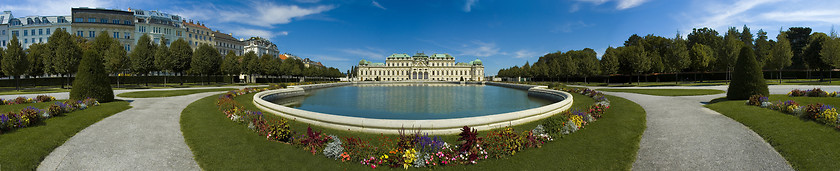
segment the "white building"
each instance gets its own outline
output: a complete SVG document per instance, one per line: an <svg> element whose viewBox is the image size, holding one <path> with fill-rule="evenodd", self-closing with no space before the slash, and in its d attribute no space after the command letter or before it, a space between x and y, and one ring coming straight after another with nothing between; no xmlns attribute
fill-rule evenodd
<svg viewBox="0 0 840 171"><path fill-rule="evenodd" d="M386 63L374 63L364 60L360 61L356 71L358 80L365 81L484 81L484 67L481 61L477 59L468 63L458 62L456 63L453 57L448 54L436 54L429 56L422 53L418 53L413 56L405 54L393 54L386 58Z"/></svg>
<svg viewBox="0 0 840 171"><path fill-rule="evenodd" d="M166 45L170 46L171 43L180 38L189 41L185 35L185 27L182 27L182 19L180 16L156 11L148 11L140 9L133 9L129 8L129 11L134 13L135 19L135 34L136 36L134 44L139 40L139 36L145 34L149 35L152 41L157 44L163 39Z"/></svg>
<svg viewBox="0 0 840 171"><path fill-rule="evenodd" d="M11 37L9 32L8 29L9 22L13 17L13 16L10 11L4 11L0 16L0 47L4 48L5 49Z"/></svg>
<svg viewBox="0 0 840 171"><path fill-rule="evenodd" d="M280 54L278 49L276 45L268 40L265 39L260 37L251 37L251 38L245 41L244 53L250 52L254 52L258 55L256 56L261 56L267 54L271 56L277 56Z"/></svg>
<svg viewBox="0 0 840 171"><path fill-rule="evenodd" d="M8 26L8 33L7 40L11 40L12 36L16 36L25 50L31 45L37 43L46 43L49 41L49 37L58 29L63 29L69 33L71 33L71 22L67 19L72 18L69 16L29 16L25 17L15 18L10 19ZM0 34L2 34L1 30Z"/></svg>

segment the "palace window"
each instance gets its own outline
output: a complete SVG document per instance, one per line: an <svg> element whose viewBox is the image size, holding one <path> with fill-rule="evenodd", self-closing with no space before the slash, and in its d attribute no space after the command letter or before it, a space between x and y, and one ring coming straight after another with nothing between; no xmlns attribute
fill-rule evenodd
<svg viewBox="0 0 840 171"><path fill-rule="evenodd" d="M43 29L39 29L39 35L43 35Z"/></svg>
<svg viewBox="0 0 840 171"><path fill-rule="evenodd" d="M94 18L88 18L88 22L93 23L97 22L96 21L96 19Z"/></svg>
<svg viewBox="0 0 840 171"><path fill-rule="evenodd" d="M95 31L89 31L89 37L91 37L91 38L95 37Z"/></svg>
<svg viewBox="0 0 840 171"><path fill-rule="evenodd" d="M120 24L120 20L116 19L115 19L111 21L113 22L111 23L116 24Z"/></svg>
<svg viewBox="0 0 840 171"><path fill-rule="evenodd" d="M46 34L49 35L51 34L51 32L49 28L47 29L46 30Z"/></svg>
<svg viewBox="0 0 840 171"><path fill-rule="evenodd" d="M82 35L83 37L83 31L77 31L76 35L81 37Z"/></svg>
<svg viewBox="0 0 840 171"><path fill-rule="evenodd" d="M84 19L82 18L76 18L75 17L74 22L84 22Z"/></svg>
<svg viewBox="0 0 840 171"><path fill-rule="evenodd" d="M24 32L23 31L24 35L23 33L24 36L28 36L28 30L23 30Z"/></svg>
<svg viewBox="0 0 840 171"><path fill-rule="evenodd" d="M113 38L118 39L119 39L119 32L114 32L113 34Z"/></svg>
<svg viewBox="0 0 840 171"><path fill-rule="evenodd" d="M125 39L130 39L130 33L126 32L124 34Z"/></svg>

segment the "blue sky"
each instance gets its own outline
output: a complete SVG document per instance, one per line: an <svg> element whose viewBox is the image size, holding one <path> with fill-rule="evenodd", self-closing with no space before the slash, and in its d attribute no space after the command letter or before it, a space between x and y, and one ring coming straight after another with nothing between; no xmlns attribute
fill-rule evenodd
<svg viewBox="0 0 840 171"><path fill-rule="evenodd" d="M311 0L268 1L256 0L227 1L219 0L69 0L0 0L0 10L11 10L16 17L35 15L70 15L70 7L132 8L163 11L200 21L212 29L233 34L240 38L259 36L268 38L278 45L280 51L310 58L345 71L362 59L383 62L385 57L393 53L450 53L461 63L481 58L485 65L487 75L494 75L499 69L535 61L544 53L587 48L595 49L600 54L609 46L619 46L632 34L650 34L672 37L679 31L684 37L692 28L711 27L722 33L730 26L749 26L754 33L763 28L774 39L780 28L807 26L818 32L829 32L833 25L840 25L840 1L829 0L627 0L443 0Z"/></svg>

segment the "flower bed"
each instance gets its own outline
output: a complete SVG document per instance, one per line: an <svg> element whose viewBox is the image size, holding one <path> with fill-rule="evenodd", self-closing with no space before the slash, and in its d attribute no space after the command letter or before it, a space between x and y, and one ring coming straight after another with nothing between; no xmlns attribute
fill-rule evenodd
<svg viewBox="0 0 840 171"><path fill-rule="evenodd" d="M33 103L44 102L48 102L56 100L55 97L51 96L43 95L39 95L35 98L27 98L22 96L14 99L0 99L0 105L11 105L20 104Z"/></svg>
<svg viewBox="0 0 840 171"><path fill-rule="evenodd" d="M563 89L564 91L579 93L596 99L596 103L583 110L570 110L546 119L534 129L521 132L517 132L510 127L490 131L485 135L480 135L476 129L466 126L462 128L456 143L448 143L435 136L430 136L418 130L408 133L404 130L400 131L399 135L393 136L380 135L377 140L372 140L355 137L340 137L328 134L308 128L305 134L292 131L286 119L272 119L264 117L261 112L248 110L237 103L233 98L240 95L281 88L285 86L272 86L268 88L253 89L249 88L229 92L220 96L217 102L219 109L231 120L245 125L270 141L275 141L289 144L314 154L322 154L326 157L344 162L356 162L371 168L384 167L399 168L420 167L434 167L452 165L464 165L475 164L479 161L490 158L503 158L514 155L518 152L530 148L540 148L543 144L554 140L553 136L558 137L572 133L601 118L610 104L603 94L589 89Z"/></svg>
<svg viewBox="0 0 840 171"><path fill-rule="evenodd" d="M815 89L807 90L803 90L795 89L788 93L787 95L793 97L799 97L803 96L808 97L840 97L840 93L839 95L838 92L828 92L824 91L819 88L813 88Z"/></svg>
<svg viewBox="0 0 840 171"><path fill-rule="evenodd" d="M16 129L32 126L38 124L51 117L60 116L73 111L85 109L92 106L97 106L100 104L96 99L90 98L76 101L70 100L63 102L56 102L55 104L51 104L46 110L37 108L30 106L21 110L20 112L16 112L0 113L0 134ZM54 100L54 96L50 98L43 98L45 99Z"/></svg>
<svg viewBox="0 0 840 171"><path fill-rule="evenodd" d="M770 101L768 97L758 95L754 95L745 103L748 105L752 105L775 110L788 114L800 117L801 118L815 121L835 128L840 129L840 119L838 119L838 114L837 109L829 105L818 103L805 105L803 106L792 100L784 101L786 102L778 101L774 103ZM805 93L799 92L796 95L812 93L815 95L826 94L830 93L814 93L812 92L823 92L817 88L818 91L809 91Z"/></svg>

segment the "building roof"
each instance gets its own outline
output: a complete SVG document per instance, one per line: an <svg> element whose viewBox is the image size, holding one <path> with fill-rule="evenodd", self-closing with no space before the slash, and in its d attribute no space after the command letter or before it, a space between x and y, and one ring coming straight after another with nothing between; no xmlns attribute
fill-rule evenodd
<svg viewBox="0 0 840 171"><path fill-rule="evenodd" d="M202 24L198 23L195 24L191 22L187 22L182 20L183 25L193 27L201 28L210 30L210 29L206 27Z"/></svg>
<svg viewBox="0 0 840 171"><path fill-rule="evenodd" d="M1 13L0 16L0 24L9 24L9 21L13 18L13 14L12 16L11 11L3 11L2 15Z"/></svg>
<svg viewBox="0 0 840 171"><path fill-rule="evenodd" d="M285 60L289 58L290 56L287 54L281 54L277 56L282 60Z"/></svg>
<svg viewBox="0 0 840 171"><path fill-rule="evenodd" d="M453 58L451 55L447 54L443 53L445 54L434 54L433 53L432 58Z"/></svg>
<svg viewBox="0 0 840 171"><path fill-rule="evenodd" d="M69 18L72 18L69 16L26 16L28 17L13 18L9 20L10 23L14 23L19 20L21 26L34 25L47 25L64 23L69 24L70 22Z"/></svg>
<svg viewBox="0 0 840 171"><path fill-rule="evenodd" d="M395 53L391 55L387 58L410 58L410 56L404 53L402 54L400 54Z"/></svg>

